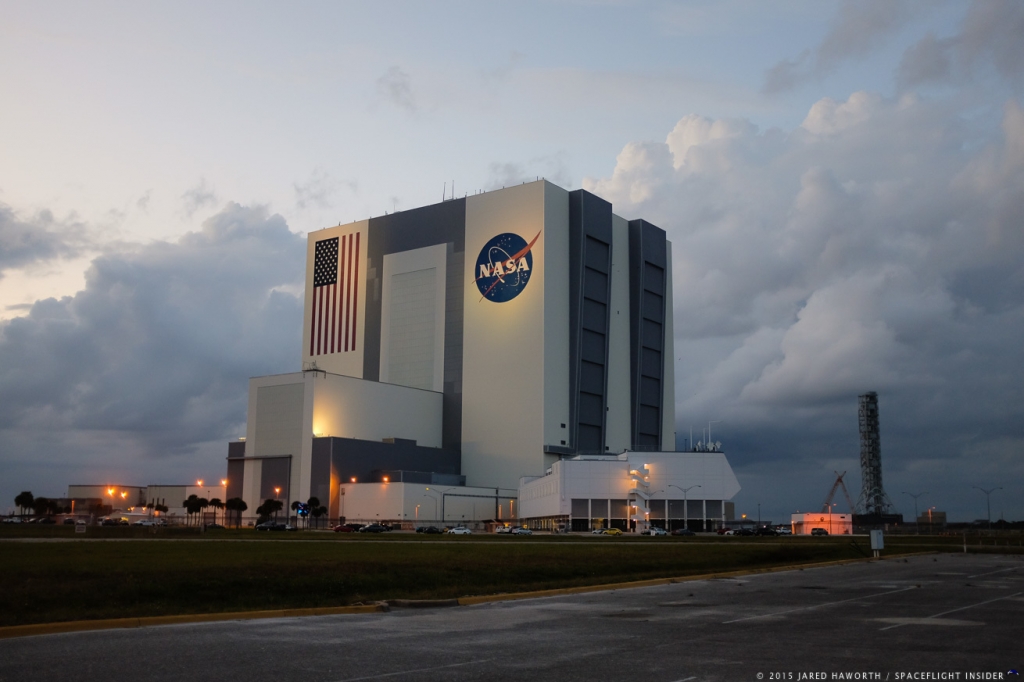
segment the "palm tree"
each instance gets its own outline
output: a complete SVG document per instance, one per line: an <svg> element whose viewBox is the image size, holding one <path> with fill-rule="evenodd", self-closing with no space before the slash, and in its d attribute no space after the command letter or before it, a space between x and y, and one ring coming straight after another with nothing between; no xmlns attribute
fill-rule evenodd
<svg viewBox="0 0 1024 682"><path fill-rule="evenodd" d="M24 491L15 497L15 503L20 508L22 517L26 509L33 507L34 497L30 491Z"/></svg>
<svg viewBox="0 0 1024 682"><path fill-rule="evenodd" d="M191 525L191 521L192 515L198 512L200 508L199 505L199 499L197 495L193 494L183 501L182 506L186 509L187 517L187 525Z"/></svg>
<svg viewBox="0 0 1024 682"><path fill-rule="evenodd" d="M224 506L230 511L236 511L236 527L240 526L241 520L241 515L247 508L247 504L239 497L228 499Z"/></svg>
<svg viewBox="0 0 1024 682"><path fill-rule="evenodd" d="M328 509L326 506L318 505L311 507L311 513L315 520L317 519L316 523L316 527L319 527L318 519L328 513Z"/></svg>
<svg viewBox="0 0 1024 682"><path fill-rule="evenodd" d="M205 510L210 506L209 501L205 498L199 498L198 503L198 511L200 512L199 521L200 525L205 526Z"/></svg>
<svg viewBox="0 0 1024 682"><path fill-rule="evenodd" d="M214 517L214 521L216 524L216 510L220 510L225 508L227 506L218 498L214 498L209 501L209 506L215 509ZM225 525L226 523L226 517L225 520Z"/></svg>

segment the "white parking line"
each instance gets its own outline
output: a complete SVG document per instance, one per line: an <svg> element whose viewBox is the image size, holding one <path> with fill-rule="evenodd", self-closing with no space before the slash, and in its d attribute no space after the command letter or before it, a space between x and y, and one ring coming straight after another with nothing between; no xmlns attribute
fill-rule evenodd
<svg viewBox="0 0 1024 682"><path fill-rule="evenodd" d="M372 680L417 673L433 671L481 663L493 661L495 659L482 659L477 660L426 668L413 669L388 673L350 678L346 678L337 682L355 682L365 680Z"/></svg>
<svg viewBox="0 0 1024 682"><path fill-rule="evenodd" d="M767 618L794 612L809 610L822 607L866 599L915 589L919 589L915 586L867 595L831 602L814 605L754 616L747 617L723 622L723 624L727 624L756 619Z"/></svg>
<svg viewBox="0 0 1024 682"><path fill-rule="evenodd" d="M926 617L926 619L936 619L949 614L973 608L998 601L1014 598L1024 593L1024 592L1018 592L1018 593L1011 595L988 600L944 612ZM884 631L912 623L898 623L900 624L891 625L880 629L880 631Z"/></svg>
<svg viewBox="0 0 1024 682"><path fill-rule="evenodd" d="M975 578L1002 572L1013 571L1017 569L1017 567L1011 567L980 574L967 576L969 578Z"/></svg>

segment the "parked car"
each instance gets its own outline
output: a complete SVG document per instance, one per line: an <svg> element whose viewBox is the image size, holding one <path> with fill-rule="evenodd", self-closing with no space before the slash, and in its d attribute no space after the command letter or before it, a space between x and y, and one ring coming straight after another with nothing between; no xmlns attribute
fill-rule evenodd
<svg viewBox="0 0 1024 682"><path fill-rule="evenodd" d="M435 526L428 526L423 529L423 534L441 534L442 530Z"/></svg>
<svg viewBox="0 0 1024 682"><path fill-rule="evenodd" d="M769 527L759 527L755 532L756 535L761 536L777 536L778 532L774 529Z"/></svg>
<svg viewBox="0 0 1024 682"><path fill-rule="evenodd" d="M265 521L267 522L260 523L255 526L255 530L260 531L285 531L288 524L280 523L273 521Z"/></svg>
<svg viewBox="0 0 1024 682"><path fill-rule="evenodd" d="M514 532L513 528L506 526L498 526L495 530L496 533L503 534L510 534Z"/></svg>
<svg viewBox="0 0 1024 682"><path fill-rule="evenodd" d="M672 531L671 535L676 536L695 536L696 534L695 532L689 529L684 527L685 528L679 528Z"/></svg>
<svg viewBox="0 0 1024 682"><path fill-rule="evenodd" d="M733 534L740 536L754 536L755 532L748 528L739 528L734 530Z"/></svg>
<svg viewBox="0 0 1024 682"><path fill-rule="evenodd" d="M592 529L591 534L599 535L604 533L605 529L598 527L600 528L596 528Z"/></svg>
<svg viewBox="0 0 1024 682"><path fill-rule="evenodd" d="M622 535L622 531L617 528L607 528L602 531L602 534L607 535L613 536L617 536Z"/></svg>
<svg viewBox="0 0 1024 682"><path fill-rule="evenodd" d="M333 527L333 532L347 533L356 532L356 529L350 525L346 524L341 524ZM417 532L420 532L420 529L417 529Z"/></svg>
<svg viewBox="0 0 1024 682"><path fill-rule="evenodd" d="M792 531L790 527L783 526L776 528L778 535L788 536L792 535Z"/></svg>
<svg viewBox="0 0 1024 682"><path fill-rule="evenodd" d="M67 517L63 519L62 524L65 525L75 525L75 519L72 517Z"/></svg>
<svg viewBox="0 0 1024 682"><path fill-rule="evenodd" d="M453 528L449 530L449 534L458 535L468 535L473 532L468 528L460 526L460 527Z"/></svg>
<svg viewBox="0 0 1024 682"><path fill-rule="evenodd" d="M361 527L357 532L364 533L380 533L386 531L386 529L383 525L374 523Z"/></svg>
<svg viewBox="0 0 1024 682"><path fill-rule="evenodd" d="M812 536L825 536L829 535L829 531L824 528L814 528L810 531Z"/></svg>
<svg viewBox="0 0 1024 682"><path fill-rule="evenodd" d="M531 529L524 527L517 527L511 529L511 534L516 535L532 535L533 533Z"/></svg>
<svg viewBox="0 0 1024 682"><path fill-rule="evenodd" d="M3 520L3 523L14 524L18 524L22 523L22 519L18 517L8 517Z"/></svg>
<svg viewBox="0 0 1024 682"><path fill-rule="evenodd" d="M225 529L225 526L215 523L209 523L205 525L206 530L221 530ZM141 525L156 525L151 522L144 524L138 524Z"/></svg>
<svg viewBox="0 0 1024 682"><path fill-rule="evenodd" d="M155 521L147 519L142 519L135 521L132 525L137 526L150 527L158 525ZM207 527L211 527L208 524Z"/></svg>
<svg viewBox="0 0 1024 682"><path fill-rule="evenodd" d="M39 518L38 523L40 524L51 525L56 524L56 520L51 517L44 517L40 519Z"/></svg>

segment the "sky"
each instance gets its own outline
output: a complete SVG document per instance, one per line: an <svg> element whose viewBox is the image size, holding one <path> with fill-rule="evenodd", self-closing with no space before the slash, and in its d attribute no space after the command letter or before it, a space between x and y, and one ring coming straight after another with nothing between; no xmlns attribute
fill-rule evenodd
<svg viewBox="0 0 1024 682"><path fill-rule="evenodd" d="M935 508L955 520L985 519L988 488L993 519L1024 520L1024 17L1023 2L614 1L480 2L0 2L0 513L12 507L18 491L59 497L70 483L167 484L222 477L228 441L244 434L248 378L299 369L306 232L440 201L445 192L461 195L543 177L567 189L586 189L612 202L617 215L644 218L665 229L673 243L678 444L711 428L740 480L736 512L786 522L792 512L818 510L839 472L856 503L860 490L857 395L879 393L884 485L898 513Z"/></svg>

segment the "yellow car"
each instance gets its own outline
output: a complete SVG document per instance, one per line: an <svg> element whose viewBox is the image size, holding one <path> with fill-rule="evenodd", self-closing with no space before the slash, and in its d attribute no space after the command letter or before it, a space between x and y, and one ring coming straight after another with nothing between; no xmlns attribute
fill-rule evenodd
<svg viewBox="0 0 1024 682"><path fill-rule="evenodd" d="M622 535L622 530L615 528L608 528L603 530L602 534L615 536Z"/></svg>

